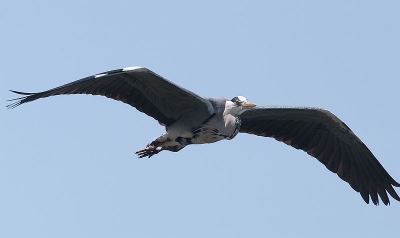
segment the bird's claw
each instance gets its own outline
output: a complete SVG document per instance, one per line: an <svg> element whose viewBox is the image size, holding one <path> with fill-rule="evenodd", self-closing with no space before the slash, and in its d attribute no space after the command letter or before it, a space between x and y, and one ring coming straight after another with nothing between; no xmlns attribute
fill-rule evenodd
<svg viewBox="0 0 400 238"><path fill-rule="evenodd" d="M147 156L149 158L156 154L157 154L163 150L164 149L160 146L157 147L153 145L149 145L144 149L140 150L134 153L136 154L140 157L138 158L142 158Z"/></svg>

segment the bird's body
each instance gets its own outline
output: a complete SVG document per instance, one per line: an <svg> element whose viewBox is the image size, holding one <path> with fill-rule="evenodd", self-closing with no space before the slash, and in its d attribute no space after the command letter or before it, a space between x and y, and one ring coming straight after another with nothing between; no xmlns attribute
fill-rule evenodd
<svg viewBox="0 0 400 238"><path fill-rule="evenodd" d="M166 127L166 133L157 138L147 146L144 150L138 151L139 157L150 157L158 153L162 150L167 150L176 152L191 144L198 144L213 143L225 139L233 139L238 133L240 128L241 122L240 116L241 110L235 111L235 107L236 103L230 100L222 99L205 98L205 103L210 104L206 113L200 114L195 111L186 114L170 125ZM248 108L256 106L254 104L248 103L246 98L239 96L236 100L244 105L247 104Z"/></svg>
<svg viewBox="0 0 400 238"><path fill-rule="evenodd" d="M352 188L360 193L365 202L369 203L370 197L374 204L379 204L378 194L385 205L389 204L388 192L396 201L400 198L392 186L400 186L388 173L365 145L352 131L347 125L334 115L325 109L304 107L257 107L242 96L235 97L231 100L223 99L205 98L178 86L147 69L142 67L130 67L94 75L47 91L36 93L12 92L25 95L6 107L12 108L37 99L56 95L75 94L88 94L105 96L128 104L140 111L155 119L166 128L166 133L153 140L145 149L135 152L141 157L150 157L164 150L177 152L186 146L192 144L212 143L225 139L229 140L234 138L239 132L274 138L295 148L303 150L320 161L331 171L338 174L340 178L349 183Z"/></svg>

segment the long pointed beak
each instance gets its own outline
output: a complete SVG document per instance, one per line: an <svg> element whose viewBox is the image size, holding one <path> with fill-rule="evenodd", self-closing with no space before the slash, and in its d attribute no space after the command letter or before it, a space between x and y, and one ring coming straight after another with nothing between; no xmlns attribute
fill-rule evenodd
<svg viewBox="0 0 400 238"><path fill-rule="evenodd" d="M248 109L256 107L256 104L255 104L251 102L246 102L242 104L242 106L244 109Z"/></svg>

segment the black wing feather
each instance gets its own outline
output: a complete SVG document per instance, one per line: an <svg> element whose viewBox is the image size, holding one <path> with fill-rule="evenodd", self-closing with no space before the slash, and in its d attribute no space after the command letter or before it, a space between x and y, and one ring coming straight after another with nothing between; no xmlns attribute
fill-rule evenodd
<svg viewBox="0 0 400 238"><path fill-rule="evenodd" d="M7 108L14 108L22 104L46 97L58 95L79 94L101 95L112 99L126 103L134 107L138 110L154 118L163 124L168 126L174 122L184 114L193 111L201 111L205 113L210 113L209 111L212 107L209 101L185 89L178 86L147 69L142 67L130 67L122 69L114 70L87 77L44 92L34 93L28 93L11 90L9 91L25 96L8 101L15 101L7 106Z"/></svg>
<svg viewBox="0 0 400 238"><path fill-rule="evenodd" d="M349 183L354 190L360 193L365 202L369 204L369 197L375 205L379 204L379 197L386 206L390 203L387 193L400 202L400 198L392 186L400 187L400 184L392 178L362 141L339 119L327 110L316 108L276 107L265 107L246 111L241 116L242 122L240 132L275 138L276 140L281 141L293 147L304 151L316 158L322 163L331 171L335 173L343 180Z"/></svg>

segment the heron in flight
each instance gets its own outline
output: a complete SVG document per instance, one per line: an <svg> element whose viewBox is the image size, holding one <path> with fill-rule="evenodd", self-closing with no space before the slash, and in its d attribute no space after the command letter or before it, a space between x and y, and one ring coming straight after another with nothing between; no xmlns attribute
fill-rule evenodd
<svg viewBox="0 0 400 238"><path fill-rule="evenodd" d="M258 107L242 96L236 96L232 100L202 97L167 80L144 67L127 67L90 76L43 92L31 93L10 90L23 96L15 99L6 107L14 108L22 104L42 98L58 95L77 94L90 94L103 96L126 103L153 118L166 127L166 132L154 140L143 149L136 152L139 157L150 157L164 150L176 152L191 144L213 143L224 139L231 140L240 132L265 137L271 137L303 151L316 158L330 170L335 173L343 180L349 183L354 190L360 193L365 202L369 203L370 198L375 205L379 204L379 196L385 205L390 204L388 193L396 200L400 199L393 186L400 187L400 184L393 179L363 142L358 138L348 126L337 117L325 109L308 107Z"/></svg>

